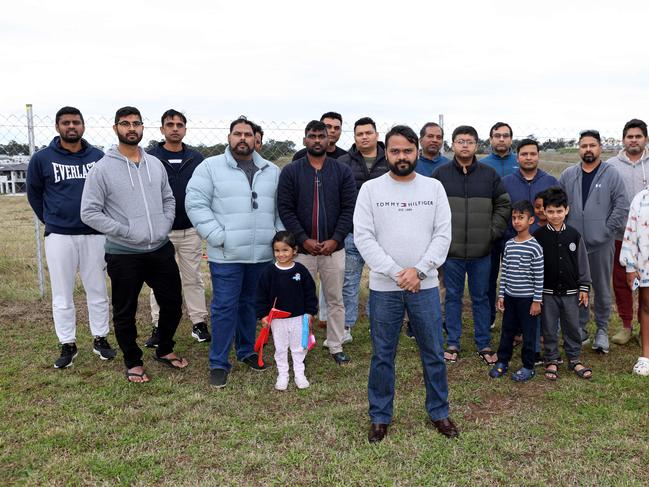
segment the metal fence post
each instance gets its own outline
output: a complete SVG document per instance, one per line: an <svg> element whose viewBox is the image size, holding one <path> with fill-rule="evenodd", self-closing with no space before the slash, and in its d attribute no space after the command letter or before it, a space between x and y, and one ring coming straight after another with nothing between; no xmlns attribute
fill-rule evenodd
<svg viewBox="0 0 649 487"><path fill-rule="evenodd" d="M34 215L34 223L37 258L38 278L39 290L41 299L45 297L44 274L41 242L40 235L40 222L37 216ZM26 104L28 140L30 157L35 153L35 139L34 135L33 112L31 104Z"/></svg>

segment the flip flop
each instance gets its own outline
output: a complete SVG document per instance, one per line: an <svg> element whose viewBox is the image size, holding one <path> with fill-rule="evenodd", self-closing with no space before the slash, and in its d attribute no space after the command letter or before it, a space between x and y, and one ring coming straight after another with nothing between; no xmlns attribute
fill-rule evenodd
<svg viewBox="0 0 649 487"><path fill-rule="evenodd" d="M148 381L141 380L143 381L134 381L129 378L132 377L137 377L142 379L147 378L146 372L141 373L141 374L134 372L129 372L127 369L125 372L125 376L127 380L127 382L136 384L150 382L147 380Z"/></svg>
<svg viewBox="0 0 649 487"><path fill-rule="evenodd" d="M495 359L493 358L498 356L497 355L497 353L491 350L487 349L477 352L478 355L486 365L490 366L494 366L497 362L497 358ZM488 360L487 356L491 357Z"/></svg>
<svg viewBox="0 0 649 487"><path fill-rule="evenodd" d="M167 358L159 357L154 355L154 359L164 365L173 369L177 370L181 370L186 368L187 366L184 367L180 367L174 364L174 362L182 362L183 358L178 356L173 358Z"/></svg>
<svg viewBox="0 0 649 487"><path fill-rule="evenodd" d="M450 359L444 358L445 362L448 364L456 363L459 356L459 350L458 350L454 348L447 348L444 352L445 354L452 355L455 357Z"/></svg>

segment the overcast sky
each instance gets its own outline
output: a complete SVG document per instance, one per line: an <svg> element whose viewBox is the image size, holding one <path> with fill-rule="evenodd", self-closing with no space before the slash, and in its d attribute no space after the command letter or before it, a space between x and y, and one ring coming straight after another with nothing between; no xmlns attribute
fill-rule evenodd
<svg viewBox="0 0 649 487"><path fill-rule="evenodd" d="M569 136L584 128L599 128L604 135L619 136L624 122L633 117L649 119L649 63L647 53L649 1L447 1L441 2L385 1L359 2L330 0L326 2L282 1L97 1L48 2L25 0L4 6L0 26L3 70L0 94L0 114L23 114L25 103L32 103L37 114L52 114L62 105L78 106L86 115L111 117L119 106L134 105L152 119L171 106L184 111L190 119L230 120L243 113L258 121L307 121L330 109L341 112L348 123L366 114L383 123L401 122L416 126L443 113L447 128L466 123L476 125L482 138L493 121L511 121L516 135Z"/></svg>

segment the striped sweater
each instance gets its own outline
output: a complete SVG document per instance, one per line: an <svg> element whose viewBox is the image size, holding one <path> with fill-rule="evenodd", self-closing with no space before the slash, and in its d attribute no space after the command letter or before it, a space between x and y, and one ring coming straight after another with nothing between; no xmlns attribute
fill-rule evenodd
<svg viewBox="0 0 649 487"><path fill-rule="evenodd" d="M544 268L543 249L533 236L522 242L518 242L513 238L507 241L505 245L501 270L499 297L506 295L514 297L532 297L534 302L542 302Z"/></svg>

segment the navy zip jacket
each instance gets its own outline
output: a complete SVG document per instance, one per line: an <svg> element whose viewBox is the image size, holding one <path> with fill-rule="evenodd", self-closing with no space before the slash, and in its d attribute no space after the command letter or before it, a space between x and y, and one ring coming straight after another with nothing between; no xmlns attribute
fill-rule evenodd
<svg viewBox="0 0 649 487"><path fill-rule="evenodd" d="M184 155L182 162L178 164L169 162L168 156L169 152L163 149L164 142L159 142L155 147L147 152L156 157L162 162L167 174L169 183L173 193L176 203L175 218L173 223L172 230L184 230L192 227L192 223L187 215L185 207L185 201L186 187L196 168L204 159L203 155L197 151L189 147L183 143Z"/></svg>
<svg viewBox="0 0 649 487"><path fill-rule="evenodd" d="M99 234L80 220L80 213L81 198L87 174L93 165L104 156L103 152L81 139L82 150L73 154L60 146L60 137L56 136L51 142L49 146L35 153L29 163L27 173L27 195L29 203L39 220L45 224L45 235L52 233L70 235Z"/></svg>
<svg viewBox="0 0 649 487"><path fill-rule="evenodd" d="M377 157L370 170L368 169L362 154L358 150L354 143L348 153L337 159L351 168L353 176L355 180L357 190L359 190L363 183L367 181L381 176L389 171L385 155L385 147L383 142L377 142Z"/></svg>
<svg viewBox="0 0 649 487"><path fill-rule="evenodd" d="M294 234L302 252L304 242L311 237L312 226L315 170L309 162L307 156L290 163L284 167L280 174L277 193L277 209L282 222L286 229ZM337 160L327 157L319 173L320 189L324 198L324 207L320 210L324 212L324 233L325 239L332 239L338 242L337 250L343 249L343 242L347 234L351 232L353 227L353 214L357 192L354 178L351 169L346 165Z"/></svg>

